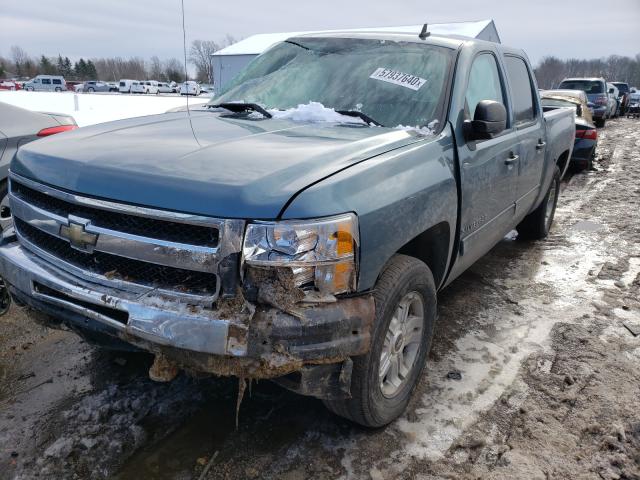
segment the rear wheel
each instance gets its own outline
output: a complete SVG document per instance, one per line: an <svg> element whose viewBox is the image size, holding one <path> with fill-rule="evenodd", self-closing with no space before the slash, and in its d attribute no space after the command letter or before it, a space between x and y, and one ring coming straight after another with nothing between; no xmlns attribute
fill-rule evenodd
<svg viewBox="0 0 640 480"><path fill-rule="evenodd" d="M545 238L548 234L552 225L560 191L560 170L556 165L553 179L547 193L539 206L531 213L525 217L517 227L518 235L518 239L527 240L537 240Z"/></svg>
<svg viewBox="0 0 640 480"><path fill-rule="evenodd" d="M96 90L92 87L89 87L87 90L88 92L92 93Z"/></svg>
<svg viewBox="0 0 640 480"><path fill-rule="evenodd" d="M325 401L325 405L336 414L368 427L378 427L388 424L403 413L420 378L430 346L436 314L436 292L432 273L424 263L414 258L396 254L388 263L375 286L376 315L370 349L367 354L353 359L351 398Z"/></svg>

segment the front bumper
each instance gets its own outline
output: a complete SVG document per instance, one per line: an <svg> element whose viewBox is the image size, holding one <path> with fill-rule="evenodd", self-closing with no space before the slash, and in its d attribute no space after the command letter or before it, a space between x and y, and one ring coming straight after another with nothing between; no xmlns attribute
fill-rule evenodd
<svg viewBox="0 0 640 480"><path fill-rule="evenodd" d="M301 306L295 316L275 308L245 303L240 309L219 304L215 309L168 300L160 295L134 293L88 282L59 269L35 255L15 241L0 246L0 274L19 301L51 317L51 324L60 323L76 331L97 332L155 353L162 353L183 367L217 374L261 378L274 378L302 369L303 365L337 363L368 352L375 311L372 294L340 299L333 303Z"/></svg>

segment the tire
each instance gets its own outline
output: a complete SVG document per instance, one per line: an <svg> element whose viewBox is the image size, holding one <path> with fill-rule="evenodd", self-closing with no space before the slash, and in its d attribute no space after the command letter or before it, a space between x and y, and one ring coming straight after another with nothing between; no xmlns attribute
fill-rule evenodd
<svg viewBox="0 0 640 480"><path fill-rule="evenodd" d="M403 255L395 255L387 264L376 284L374 292L376 315L373 328L370 351L365 355L353 358L351 398L324 401L327 408L336 414L366 427L381 427L393 421L403 413L421 376L431 344L436 314L436 291L432 273L424 263L414 258ZM398 314L400 305L405 305L408 317L416 325L422 304L422 328L415 327L408 331L402 327L397 330L404 332L392 337L394 325L398 328ZM388 362L387 372L383 378L379 375L382 356L386 351ZM403 375L394 375L393 371L400 372L400 368L394 368L398 359L404 359L403 369L410 365ZM396 386L390 381L393 376L399 382Z"/></svg>
<svg viewBox="0 0 640 480"><path fill-rule="evenodd" d="M602 128L605 126L605 122L606 122L605 118L601 118L599 119L595 119L594 122L597 128Z"/></svg>
<svg viewBox="0 0 640 480"><path fill-rule="evenodd" d="M96 90L92 87L91 87L86 90L90 93L94 93L95 91Z"/></svg>
<svg viewBox="0 0 640 480"><path fill-rule="evenodd" d="M60 87L56 87L55 90L55 92L60 92L62 91Z"/></svg>
<svg viewBox="0 0 640 480"><path fill-rule="evenodd" d="M527 215L517 227L518 235L518 239L525 240L538 240L546 238L552 226L555 212L560 191L560 169L556 166L552 182L547 192L540 205L534 211Z"/></svg>

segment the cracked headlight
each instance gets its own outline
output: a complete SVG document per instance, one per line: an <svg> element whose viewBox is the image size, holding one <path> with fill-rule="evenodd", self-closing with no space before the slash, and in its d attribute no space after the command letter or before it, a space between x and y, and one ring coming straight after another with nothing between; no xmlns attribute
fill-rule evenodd
<svg viewBox="0 0 640 480"><path fill-rule="evenodd" d="M243 248L243 260L247 265L266 268L290 268L293 274L296 287L315 288L321 292L336 294L355 290L356 276L356 262L358 243L358 225L356 215L350 213L321 219L272 222L255 222L248 225L246 230Z"/></svg>

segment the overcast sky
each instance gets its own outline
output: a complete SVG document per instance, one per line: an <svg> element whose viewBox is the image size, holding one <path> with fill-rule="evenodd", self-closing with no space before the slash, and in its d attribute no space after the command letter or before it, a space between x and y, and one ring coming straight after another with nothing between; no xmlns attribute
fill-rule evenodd
<svg viewBox="0 0 640 480"><path fill-rule="evenodd" d="M239 0L235 1L185 0L187 42L196 39L220 41L228 33L238 38L257 33L417 24L425 22L433 23L494 18L503 43L526 50L533 62L551 54L561 57L593 58L615 54L632 56L640 52L640 0L396 0L390 1L368 0ZM179 0L108 0L104 1L0 0L0 55L8 56L10 45L20 45L31 55L68 56L74 60L83 57L122 56L140 56L147 59L153 55L182 58L182 26Z"/></svg>

